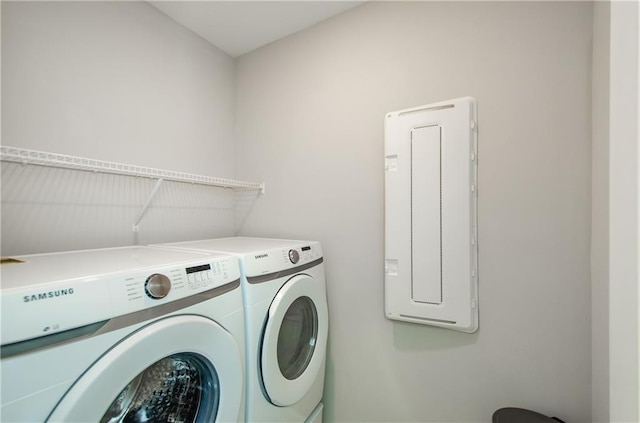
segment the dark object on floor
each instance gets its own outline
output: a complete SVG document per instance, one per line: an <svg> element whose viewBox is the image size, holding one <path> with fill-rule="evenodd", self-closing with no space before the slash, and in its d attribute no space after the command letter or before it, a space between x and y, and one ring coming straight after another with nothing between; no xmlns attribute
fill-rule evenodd
<svg viewBox="0 0 640 423"><path fill-rule="evenodd" d="M509 407L505 408L502 408L493 413L492 423L558 423L556 422L566 423L555 417L548 417L539 413L529 410L518 408Z"/></svg>

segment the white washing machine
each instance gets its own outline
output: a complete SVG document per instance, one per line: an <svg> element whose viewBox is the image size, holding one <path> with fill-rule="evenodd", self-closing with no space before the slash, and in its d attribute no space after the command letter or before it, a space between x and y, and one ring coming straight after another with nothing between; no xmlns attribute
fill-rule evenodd
<svg viewBox="0 0 640 423"><path fill-rule="evenodd" d="M12 422L244 422L244 323L238 259L231 255L211 254L147 247L117 248L21 256L3 262L0 268L2 279L0 298L2 309L1 358L2 392L0 421Z"/></svg>
<svg viewBox="0 0 640 423"><path fill-rule="evenodd" d="M166 244L172 248L183 248L199 251L214 251L237 254L240 259L245 310L247 361L246 419L250 422L322 422L322 401L328 328L328 313L322 249L319 242L238 237Z"/></svg>

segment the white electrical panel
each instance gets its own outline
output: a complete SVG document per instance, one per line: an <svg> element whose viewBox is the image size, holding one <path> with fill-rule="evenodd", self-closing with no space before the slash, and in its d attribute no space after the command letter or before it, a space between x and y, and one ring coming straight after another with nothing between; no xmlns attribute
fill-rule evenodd
<svg viewBox="0 0 640 423"><path fill-rule="evenodd" d="M438 326L470 333L478 330L477 200L477 105L475 99L466 97L440 103L389 113L385 120L385 314L391 319Z"/></svg>

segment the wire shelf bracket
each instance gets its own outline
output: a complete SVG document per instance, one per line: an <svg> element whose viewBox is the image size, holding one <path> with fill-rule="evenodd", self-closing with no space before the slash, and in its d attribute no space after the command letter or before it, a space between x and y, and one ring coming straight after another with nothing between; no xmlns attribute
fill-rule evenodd
<svg viewBox="0 0 640 423"><path fill-rule="evenodd" d="M0 160L8 162L36 165L84 171L157 179L157 182L133 225L133 232L139 231L139 224L153 198L164 181L171 181L228 188L236 190L252 190L259 191L260 195L265 195L265 183L248 182L224 178L207 176L119 163L54 153L7 146L0 146Z"/></svg>

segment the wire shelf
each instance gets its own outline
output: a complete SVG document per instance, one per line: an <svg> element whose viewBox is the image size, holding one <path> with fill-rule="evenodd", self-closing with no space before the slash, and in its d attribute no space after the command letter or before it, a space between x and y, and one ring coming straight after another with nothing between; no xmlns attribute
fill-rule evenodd
<svg viewBox="0 0 640 423"><path fill-rule="evenodd" d="M0 146L1 160L9 162L55 167L69 169L142 177L155 178L165 180L245 190L258 190L264 194L264 183L249 182L173 171L105 161L47 152L38 151L6 146Z"/></svg>

